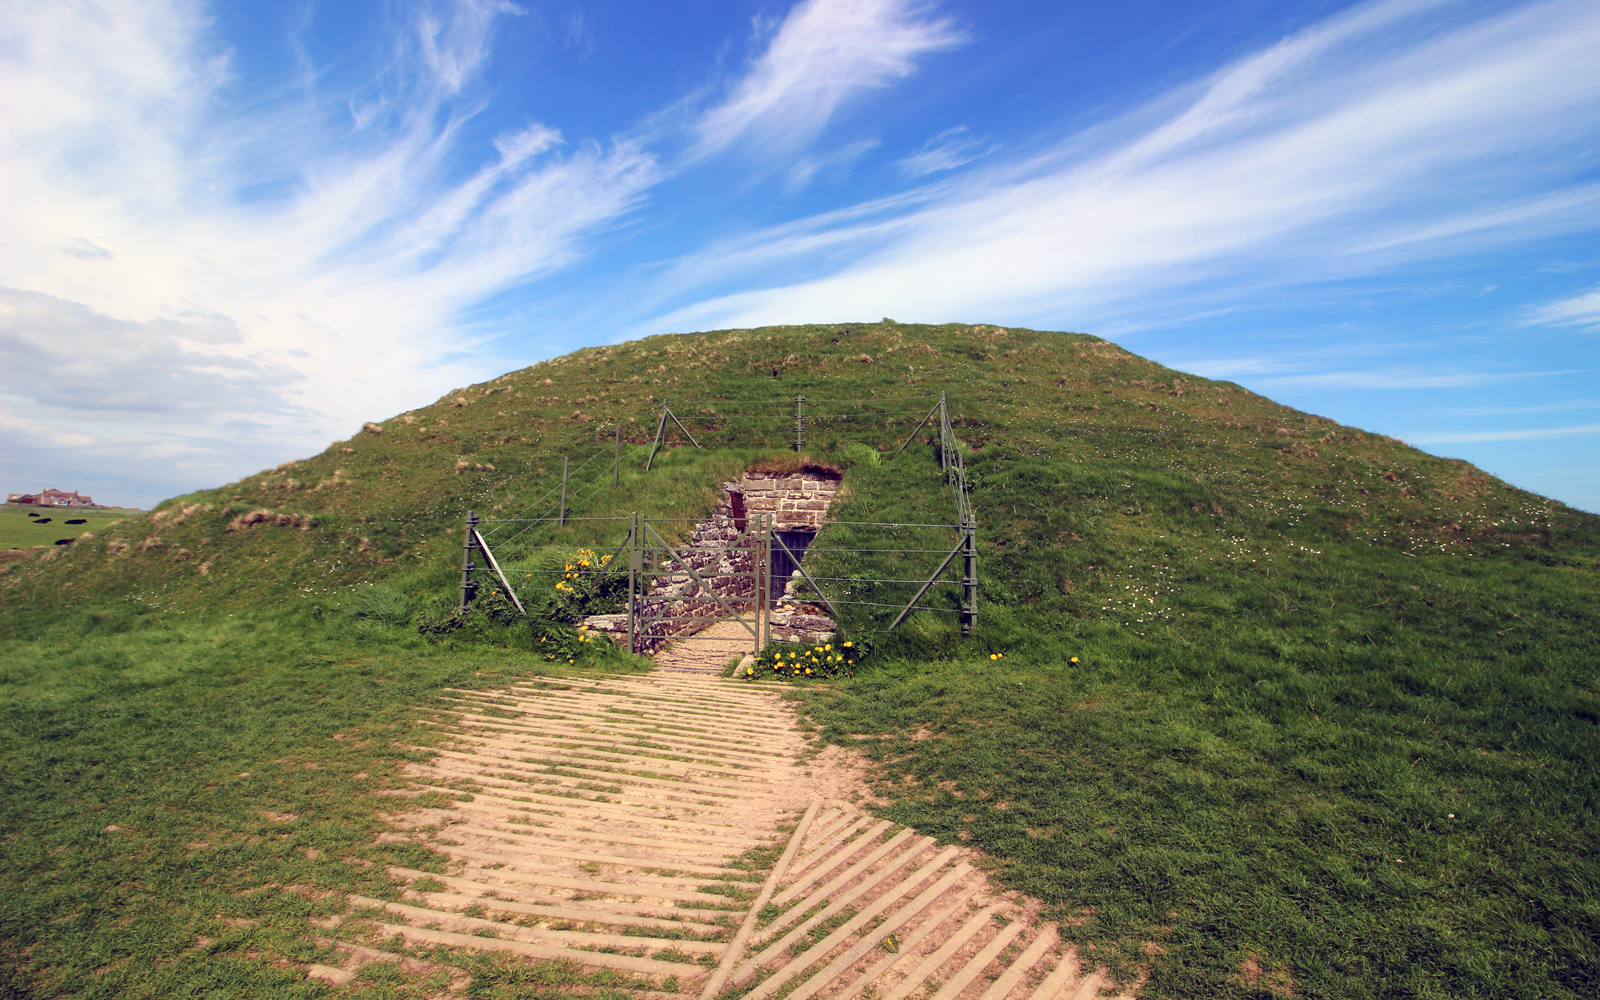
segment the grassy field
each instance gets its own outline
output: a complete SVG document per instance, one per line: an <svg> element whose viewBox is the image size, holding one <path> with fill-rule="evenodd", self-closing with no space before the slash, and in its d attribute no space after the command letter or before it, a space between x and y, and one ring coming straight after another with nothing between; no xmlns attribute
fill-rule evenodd
<svg viewBox="0 0 1600 1000"><path fill-rule="evenodd" d="M850 467L835 520L949 522L954 508L924 430L900 458L888 458L944 391L965 452L979 524L981 605L977 635L961 638L948 592L888 637L882 609L850 607L843 624L865 652L854 676L795 689L828 738L869 755L886 815L988 852L1002 881L1041 897L1089 957L1142 982L1145 997L1592 997L1600 986L1600 521L1403 443L1285 408L1239 387L1172 372L1089 336L967 326L921 327L887 322L679 335L584 351L452 393L303 460L175 500L85 540L0 571L5 865L0 881L0 956L17 995L107 995L144 989L246 996L299 989L274 958L308 954L306 921L369 873L384 804L375 794L405 754L384 747L438 686L534 669L525 650L544 626L450 617L464 511L542 514L570 455L577 515L701 517L718 501L718 482L793 438L796 396L805 395L807 453ZM806 565L868 603L891 603L907 586L852 581L913 578L938 556L858 553L884 532L836 524L819 538ZM643 473L664 396L705 449L672 445ZM615 525L580 520L537 537L557 546L597 545ZM893 548L946 545L939 529L901 529ZM484 996L518 988L509 967L483 972ZM191 953L199 939L229 980L210 984ZM621 426L623 468L610 486L613 428ZM303 817L280 830L261 810ZM246 884L315 889L251 894Z"/></svg>
<svg viewBox="0 0 1600 1000"><path fill-rule="evenodd" d="M25 548L53 544L59 539L76 538L85 531L96 532L116 521L137 515L141 512L117 511L113 512L76 510L44 511L34 508L22 508L6 505L0 507L0 548ZM69 520L83 523L68 524ZM29 513L39 514L30 518Z"/></svg>
<svg viewBox="0 0 1600 1000"><path fill-rule="evenodd" d="M1316 498L1287 490L1258 504L1285 529L1281 537L1244 539L1183 516L1199 487L1147 478L1139 506L1081 503L1063 511L1007 502L1000 482L986 507L1016 541L990 555L987 580L995 581L978 643L959 644L949 623L931 621L877 653L876 667L847 682L805 692L805 703L833 741L861 748L875 762L888 817L989 852L1006 883L1044 899L1077 940L1126 973L1148 972L1147 997L1257 996L1270 987L1317 997L1581 997L1600 991L1600 802L1594 772L1600 757L1600 659L1593 531L1552 532L1534 545L1452 558L1348 539L1318 520ZM853 506L906 516L890 476L856 476ZM1010 477L1071 481L1075 471L1041 458L1014 464ZM1082 539L1065 546L1027 545L1063 535Z"/></svg>
<svg viewBox="0 0 1600 1000"><path fill-rule="evenodd" d="M128 601L113 610L53 617L32 640L0 643L0 829L7 831L0 877L0 997L319 997L331 991L302 973L304 963L343 961L315 939L342 936L312 923L344 908L345 892L394 897L383 863L438 870L439 859L410 845L375 842L392 811L427 802L384 795L405 783L398 768L435 737L415 720L432 717L431 696L443 686L478 687L567 670L488 648L455 649L423 643L414 633L316 617L237 616L199 623ZM472 973L476 997L526 996L535 987L556 996L577 987L606 996L636 995L630 978L552 967L536 970L484 956L462 955L448 962ZM449 984L446 972L415 975L380 962L340 995L375 997L435 996ZM630 669L619 655L609 669Z"/></svg>

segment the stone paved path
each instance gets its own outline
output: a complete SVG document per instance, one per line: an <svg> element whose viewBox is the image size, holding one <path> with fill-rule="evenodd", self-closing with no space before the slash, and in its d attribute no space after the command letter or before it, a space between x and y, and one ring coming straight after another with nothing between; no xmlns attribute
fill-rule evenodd
<svg viewBox="0 0 1600 1000"><path fill-rule="evenodd" d="M1103 980L1087 973L1029 901L991 886L963 850L871 816L848 801L853 776L801 755L807 746L790 709L766 686L660 669L648 675L520 684L500 692L457 692L452 745L414 773L416 787L452 796L453 806L412 815L412 837L450 858L446 875L392 868L412 888L403 902L356 898L383 934L405 942L517 953L530 959L562 958L651 978L659 997L709 998L738 987L748 1000L869 997L873 1000L1081 1000L1098 995Z"/></svg>
<svg viewBox="0 0 1600 1000"><path fill-rule="evenodd" d="M754 643L752 633L745 623L753 620L747 617L744 621L733 619L716 622L692 636L680 638L654 655L659 669L721 675L731 661L754 653Z"/></svg>

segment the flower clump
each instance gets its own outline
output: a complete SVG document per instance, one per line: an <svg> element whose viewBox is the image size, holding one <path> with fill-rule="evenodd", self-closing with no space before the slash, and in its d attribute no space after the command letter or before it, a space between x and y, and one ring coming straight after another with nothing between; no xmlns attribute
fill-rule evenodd
<svg viewBox="0 0 1600 1000"><path fill-rule="evenodd" d="M537 653L547 662L557 662L563 660L568 663L574 663L580 658L591 652L587 645L596 641L596 637L585 626L581 625L574 628L560 628L540 636L536 649Z"/></svg>
<svg viewBox="0 0 1600 1000"><path fill-rule="evenodd" d="M748 681L764 675L785 680L811 679L853 675L855 668L866 654L865 648L850 639L837 644L827 643L807 647L799 645L770 646L754 662L743 669L743 675Z"/></svg>
<svg viewBox="0 0 1600 1000"><path fill-rule="evenodd" d="M593 575L597 571L603 571L610 563L612 556L608 555L598 558L592 549L580 548L565 562L562 579L555 584L555 590L571 592L582 588L584 579Z"/></svg>

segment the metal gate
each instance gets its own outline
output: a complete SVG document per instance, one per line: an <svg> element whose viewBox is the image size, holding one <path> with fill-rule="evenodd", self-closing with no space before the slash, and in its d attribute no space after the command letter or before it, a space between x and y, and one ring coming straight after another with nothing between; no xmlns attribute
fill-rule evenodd
<svg viewBox="0 0 1600 1000"><path fill-rule="evenodd" d="M616 637L630 652L651 654L671 640L690 639L713 622L735 621L746 631L755 655L772 640L772 613L792 572L806 585L805 601L820 605L838 623L840 607L857 606L894 619L884 628L866 631L892 632L914 611L927 609L922 602L936 585L957 586L961 592L960 613L964 634L976 619L976 534L970 518L965 525L880 525L894 528L959 529L959 542L951 549L904 549L944 556L935 570L923 579L883 579L816 577L802 562L812 535L773 530L771 514L756 514L744 519L716 518L700 521L644 517L580 519L616 523L621 538L609 556L587 560L579 574L567 563L563 581L535 580L534 576L564 571L536 570L507 574L494 553L554 550L573 551L574 546L515 544L515 537L492 548L478 529L479 519L469 511L462 566L460 611L468 609L482 585L477 578L488 572L522 614L528 614L520 595L536 590L573 592L567 580L581 576L617 587L627 573L623 613L586 616L585 620ZM918 587L910 599L891 604L854 598L851 588L874 584ZM948 569L960 565L957 580L943 579ZM840 525L874 526L865 522L833 522ZM835 594L823 589L822 583L831 584Z"/></svg>
<svg viewBox="0 0 1600 1000"><path fill-rule="evenodd" d="M737 621L749 636L752 652L757 654L771 639L771 611L782 589L771 570L776 563L784 568L784 580L796 569L819 596L822 592L800 563L805 549L772 528L771 515L695 522L688 519L647 518L635 513L628 518L596 518L583 520L618 522L623 537L613 551L576 575L571 564L565 565L563 576L608 577L626 572L625 612L621 615L595 615L588 618L606 621L631 653L652 653L670 640L689 639L713 622ZM528 580L555 570L507 573L478 527L480 520L469 511L464 546L459 608L466 611L483 585L478 578L488 573L523 615L528 613L520 595L532 590L571 591L567 580ZM572 550L572 546L520 545L496 544L503 554L555 549ZM835 612L825 596L818 601Z"/></svg>

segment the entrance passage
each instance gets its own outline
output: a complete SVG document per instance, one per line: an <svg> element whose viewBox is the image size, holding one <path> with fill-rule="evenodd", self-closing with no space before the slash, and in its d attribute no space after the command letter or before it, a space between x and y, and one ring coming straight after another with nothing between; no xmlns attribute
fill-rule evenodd
<svg viewBox="0 0 1600 1000"><path fill-rule="evenodd" d="M773 545L772 550L769 584L769 599L774 603L782 598L785 590L807 549L816 536L815 531L788 531L778 530L773 533L783 546Z"/></svg>
<svg viewBox="0 0 1600 1000"><path fill-rule="evenodd" d="M732 516L740 526L747 517L764 514L771 519L773 538L769 565L768 600L775 603L784 597L785 590L807 549L826 522L826 512L840 485L843 470L822 463L796 459L761 463L748 470L739 481L724 483Z"/></svg>

